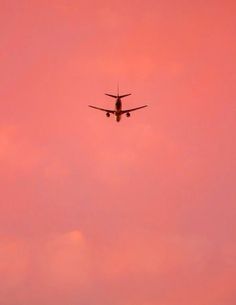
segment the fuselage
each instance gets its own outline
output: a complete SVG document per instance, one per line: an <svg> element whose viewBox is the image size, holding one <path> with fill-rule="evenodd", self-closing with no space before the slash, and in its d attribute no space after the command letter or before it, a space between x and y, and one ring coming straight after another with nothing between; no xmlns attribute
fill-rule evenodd
<svg viewBox="0 0 236 305"><path fill-rule="evenodd" d="M116 120L118 123L121 119L122 111L121 113L122 109L122 103L120 98L118 97L115 104L115 112Z"/></svg>

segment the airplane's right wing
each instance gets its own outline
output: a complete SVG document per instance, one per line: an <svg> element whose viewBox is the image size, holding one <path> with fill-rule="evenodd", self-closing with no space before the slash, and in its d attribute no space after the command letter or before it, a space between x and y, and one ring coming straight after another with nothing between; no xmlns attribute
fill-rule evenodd
<svg viewBox="0 0 236 305"><path fill-rule="evenodd" d="M122 112L122 114L131 112L137 110L147 107L149 105L145 105L143 106L142 106L135 108L124 110L120 111Z"/></svg>
<svg viewBox="0 0 236 305"><path fill-rule="evenodd" d="M105 111L105 112L114 114L116 112L114 110L110 110L97 107L91 105L87 105L90 107L98 110Z"/></svg>

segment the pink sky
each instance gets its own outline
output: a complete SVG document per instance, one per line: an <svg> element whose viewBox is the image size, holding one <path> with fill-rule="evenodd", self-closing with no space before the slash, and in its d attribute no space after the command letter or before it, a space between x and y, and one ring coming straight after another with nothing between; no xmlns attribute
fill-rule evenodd
<svg viewBox="0 0 236 305"><path fill-rule="evenodd" d="M236 186L236 119L236 41L235 1L184 1L140 1L136 0L129 4L125 1L25 0L2 0L0 4L1 65L0 82L0 168L1 207L0 220L0 305L93 305L236 305L236 260ZM117 124L114 119L105 117L104 113L87 108L88 104L113 107L112 101L103 92L115 93L118 80L123 94L133 92L124 102L124 107L134 107L148 103L149 108L134 113Z"/></svg>

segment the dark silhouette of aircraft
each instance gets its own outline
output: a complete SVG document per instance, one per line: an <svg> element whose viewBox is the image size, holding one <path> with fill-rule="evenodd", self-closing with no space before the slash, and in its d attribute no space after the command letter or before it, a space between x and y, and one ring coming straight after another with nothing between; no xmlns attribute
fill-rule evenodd
<svg viewBox="0 0 236 305"><path fill-rule="evenodd" d="M118 89L117 95L109 94L105 93L105 95L116 99L115 105L115 109L114 110L106 109L90 105L89 106L89 107L106 112L106 116L109 117L110 117L111 114L115 115L116 120L118 123L121 119L121 117L124 113L128 117L130 117L130 112L134 111L147 107L147 105L142 106L135 108L124 110L122 110L122 103L121 99L130 95L132 94L129 94L119 95L119 86Z"/></svg>

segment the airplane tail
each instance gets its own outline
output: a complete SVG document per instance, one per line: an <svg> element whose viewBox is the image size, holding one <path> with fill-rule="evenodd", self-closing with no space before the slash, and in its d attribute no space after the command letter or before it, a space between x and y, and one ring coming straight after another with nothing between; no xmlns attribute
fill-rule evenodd
<svg viewBox="0 0 236 305"><path fill-rule="evenodd" d="M128 96L132 94L127 94L121 95L117 94L119 95L114 95L105 93L105 95L110 96L108 97L117 98L115 99L119 98L123 98Z"/></svg>
<svg viewBox="0 0 236 305"><path fill-rule="evenodd" d="M105 95L110 96L108 97L117 98L115 99L119 98L120 98L120 99L128 96L132 94L130 94L120 95L119 92L119 83L118 81L117 88L117 95L114 95L105 93Z"/></svg>

